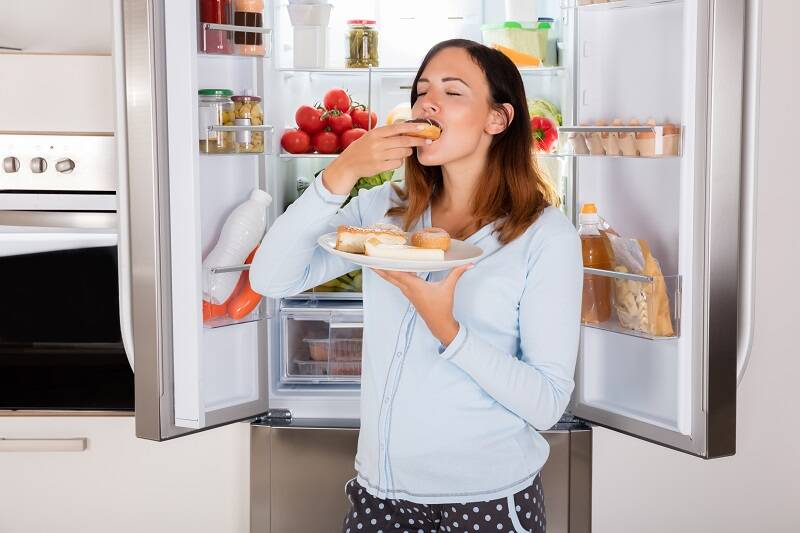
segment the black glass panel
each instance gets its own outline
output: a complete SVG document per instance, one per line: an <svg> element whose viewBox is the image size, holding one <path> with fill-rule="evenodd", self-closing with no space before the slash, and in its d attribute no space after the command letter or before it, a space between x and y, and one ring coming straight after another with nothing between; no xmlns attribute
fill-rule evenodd
<svg viewBox="0 0 800 533"><path fill-rule="evenodd" d="M116 246L24 255L0 258L0 279L3 286L0 305L0 409L55 409L84 410L133 409L133 376L122 345L119 320Z"/></svg>

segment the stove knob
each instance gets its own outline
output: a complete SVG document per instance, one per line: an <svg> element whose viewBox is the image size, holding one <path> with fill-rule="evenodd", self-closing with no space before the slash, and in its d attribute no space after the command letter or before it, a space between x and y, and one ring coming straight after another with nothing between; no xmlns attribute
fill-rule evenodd
<svg viewBox="0 0 800 533"><path fill-rule="evenodd" d="M19 169L20 163L19 165L19 160L15 157L6 157L3 161L3 166L4 172L9 173L16 173Z"/></svg>
<svg viewBox="0 0 800 533"><path fill-rule="evenodd" d="M56 164L56 170L61 173L69 173L74 170L75 166L74 161L68 158L59 160Z"/></svg>
<svg viewBox="0 0 800 533"><path fill-rule="evenodd" d="M31 160L30 167L32 172L36 174L45 172L47 168L47 163L45 159L40 157L36 157Z"/></svg>

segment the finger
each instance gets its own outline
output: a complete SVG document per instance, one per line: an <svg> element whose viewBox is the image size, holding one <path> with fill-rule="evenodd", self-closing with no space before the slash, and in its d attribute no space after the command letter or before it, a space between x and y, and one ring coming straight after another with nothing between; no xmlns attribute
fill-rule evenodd
<svg viewBox="0 0 800 533"><path fill-rule="evenodd" d="M468 270L472 269L474 266L474 264L467 264L455 268L451 270L451 271L445 279L443 284L454 287L462 275Z"/></svg>
<svg viewBox="0 0 800 533"><path fill-rule="evenodd" d="M382 162L384 163L379 164L378 168L378 172L382 172L396 169L403 165L404 161L403 159L393 159Z"/></svg>
<svg viewBox="0 0 800 533"><path fill-rule="evenodd" d="M406 135L399 135L388 138L382 140L383 145L388 149L395 148L412 147L416 147L428 145L434 142L430 139Z"/></svg>
<svg viewBox="0 0 800 533"><path fill-rule="evenodd" d="M406 289L409 288L408 279L400 274L404 274L399 272L391 271L383 271L385 278L389 281L402 289Z"/></svg>
<svg viewBox="0 0 800 533"><path fill-rule="evenodd" d="M404 158L409 157L413 154L413 148L396 148L385 151L383 154L384 159L389 160L400 159Z"/></svg>
<svg viewBox="0 0 800 533"><path fill-rule="evenodd" d="M390 137L420 131L426 128L426 124L403 122L399 122L391 125L379 127L372 130L376 136L385 137Z"/></svg>

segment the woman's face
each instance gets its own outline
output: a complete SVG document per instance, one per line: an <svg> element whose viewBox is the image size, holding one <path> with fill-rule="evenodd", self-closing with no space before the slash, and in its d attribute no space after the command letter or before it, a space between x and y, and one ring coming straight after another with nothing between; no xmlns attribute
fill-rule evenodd
<svg viewBox="0 0 800 533"><path fill-rule="evenodd" d="M483 72L464 49L452 47L441 50L427 64L417 84L417 99L412 109L413 118L433 118L442 125L442 136L430 145L418 147L417 156L420 163L427 166L443 165L474 154L480 149L486 151L491 141L491 135L486 131L489 124L491 111L489 85Z"/></svg>

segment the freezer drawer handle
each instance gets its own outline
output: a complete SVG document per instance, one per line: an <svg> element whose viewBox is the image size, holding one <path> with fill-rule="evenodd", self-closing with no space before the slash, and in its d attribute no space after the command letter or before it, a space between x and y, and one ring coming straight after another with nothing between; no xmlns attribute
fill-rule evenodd
<svg viewBox="0 0 800 533"><path fill-rule="evenodd" d="M363 328L363 322L330 322L330 328Z"/></svg>
<svg viewBox="0 0 800 533"><path fill-rule="evenodd" d="M86 451L88 446L88 438L84 437L78 438L0 438L0 452L79 452Z"/></svg>

